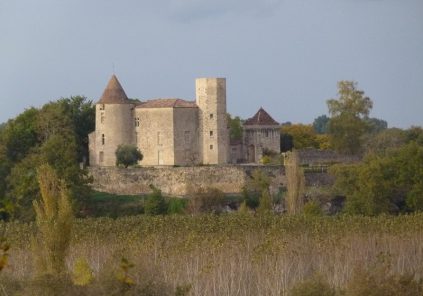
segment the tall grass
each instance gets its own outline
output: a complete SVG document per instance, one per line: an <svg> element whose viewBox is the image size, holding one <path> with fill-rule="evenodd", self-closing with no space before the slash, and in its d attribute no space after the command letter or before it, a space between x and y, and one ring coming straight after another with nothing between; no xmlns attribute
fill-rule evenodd
<svg viewBox="0 0 423 296"><path fill-rule="evenodd" d="M93 282L83 288L93 294L107 295L114 286L115 274L119 272L122 258L134 265L127 273L134 284L129 290L141 287L139 291L162 291L157 295L171 295L182 287L188 287L190 295L289 295L289 291L297 284L308 279L317 273L323 275L328 284L335 289L348 287L358 267L364 272L372 269L382 259L390 261L383 273L397 277L409 273L416 279L423 278L423 214L393 217L389 216L371 217L319 217L231 214L230 215L168 216L153 217L139 216L115 219L103 218L75 220L71 246L66 262L69 270L81 258L85 258L94 277ZM10 251L10 264L0 276L0 280L9 295L18 289L12 283L18 283L22 286L32 273L31 254L28 244L36 228L34 224L10 223L0 223L0 234L3 230L13 248Z"/></svg>
<svg viewBox="0 0 423 296"><path fill-rule="evenodd" d="M298 214L302 212L304 204L305 178L303 170L300 166L300 161L299 157L298 152L294 150L288 154L285 166L286 172L287 186L286 205L286 209L288 214Z"/></svg>

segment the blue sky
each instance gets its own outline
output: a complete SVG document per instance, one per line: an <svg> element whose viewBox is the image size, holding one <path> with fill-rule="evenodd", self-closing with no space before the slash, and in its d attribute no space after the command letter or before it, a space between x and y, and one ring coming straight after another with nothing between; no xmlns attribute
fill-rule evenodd
<svg viewBox="0 0 423 296"><path fill-rule="evenodd" d="M111 74L115 72L129 97L145 99L163 97L194 98L194 78L199 77L227 77L228 112L243 118L251 117L261 105L279 122L294 122L311 123L317 116L327 113L326 100L336 97L336 83L340 80L356 80L360 88L374 101L374 107L371 116L387 120L389 125L405 128L414 125L423 125L423 0L167 0L144 1L128 0L37 0L0 0L0 122L4 122L31 106L40 106L49 101L73 95L84 95L95 101L99 98Z"/></svg>

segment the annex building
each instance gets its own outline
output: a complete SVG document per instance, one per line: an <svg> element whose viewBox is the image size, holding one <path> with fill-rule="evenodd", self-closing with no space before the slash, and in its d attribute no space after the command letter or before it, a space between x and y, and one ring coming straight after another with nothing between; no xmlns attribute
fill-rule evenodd
<svg viewBox="0 0 423 296"><path fill-rule="evenodd" d="M226 98L226 78L198 78L195 82L196 101L190 101L177 98L164 98L141 101L129 99L115 75L113 74L96 106L96 114L95 131L89 134L90 166L115 166L116 161L115 152L118 146L124 144L136 145L144 156L139 164L143 166L171 165L178 165L185 166L203 164L254 163L259 161L265 148L280 153L279 124L262 108L251 118L245 121L243 127L243 138L239 141L230 141L227 121Z"/></svg>

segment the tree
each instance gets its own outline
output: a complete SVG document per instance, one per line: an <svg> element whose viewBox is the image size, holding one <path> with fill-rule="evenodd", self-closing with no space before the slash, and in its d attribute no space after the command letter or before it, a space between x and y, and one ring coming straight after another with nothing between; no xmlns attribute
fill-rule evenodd
<svg viewBox="0 0 423 296"><path fill-rule="evenodd" d="M39 184L41 195L41 200L35 200L33 204L36 215L37 234L33 241L35 265L38 276L48 275L53 277L62 276L66 271L65 262L66 256L70 246L71 234L73 223L73 216L71 202L65 183L59 179L53 168L47 165L42 165L37 170L37 179Z"/></svg>
<svg viewBox="0 0 423 296"><path fill-rule="evenodd" d="M352 214L377 215L383 213L396 213L401 212L423 210L423 165L423 147L419 146L415 141L401 147L385 151L384 154L371 154L366 157L363 163L350 165L336 165L329 170L336 178L334 186L335 194L346 196L345 212Z"/></svg>
<svg viewBox="0 0 423 296"><path fill-rule="evenodd" d="M300 165L300 161L298 153L294 151L288 154L285 167L286 172L287 184L286 207L288 214L298 214L302 211L304 204L304 194L305 180L304 173Z"/></svg>
<svg viewBox="0 0 423 296"><path fill-rule="evenodd" d="M313 127L316 133L321 134L326 134L328 129L328 123L330 119L328 116L324 115L320 115L320 116L314 119L313 123Z"/></svg>
<svg viewBox="0 0 423 296"><path fill-rule="evenodd" d="M318 144L315 138L315 133L311 125L297 124L293 124L291 125L286 125L281 128L281 133L292 136L293 140L293 148L298 149L311 148L318 148Z"/></svg>
<svg viewBox="0 0 423 296"><path fill-rule="evenodd" d="M115 153L116 157L116 164L117 166L122 165L126 168L131 165L135 165L139 161L143 160L143 155L137 147L133 145L119 145Z"/></svg>
<svg viewBox="0 0 423 296"><path fill-rule="evenodd" d="M362 137L368 129L365 119L367 118L373 105L371 99L365 96L363 91L357 89L357 83L352 81L340 81L338 84L338 99L331 99L327 101L330 116L331 116L328 127L328 131L331 136L331 144L334 149L342 153L355 154L360 153L362 146Z"/></svg>
<svg viewBox="0 0 423 296"><path fill-rule="evenodd" d="M232 118L232 117L228 112L227 116L228 118L228 122L230 137L231 140L241 140L242 138L243 129L242 128L242 124L241 120L239 116Z"/></svg>

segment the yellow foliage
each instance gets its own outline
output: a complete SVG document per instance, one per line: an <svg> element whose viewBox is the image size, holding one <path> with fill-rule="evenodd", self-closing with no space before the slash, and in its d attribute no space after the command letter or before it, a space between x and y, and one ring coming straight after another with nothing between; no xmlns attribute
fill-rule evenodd
<svg viewBox="0 0 423 296"><path fill-rule="evenodd" d="M75 285L80 286L85 286L89 284L93 281L94 277L93 272L90 267L87 261L83 258L79 258L75 263L73 270L72 279L72 281Z"/></svg>

